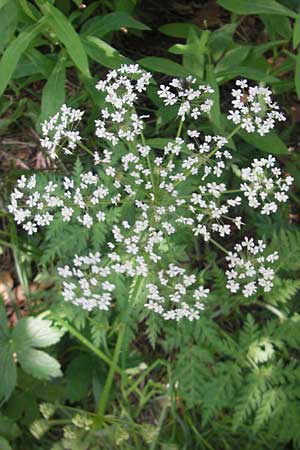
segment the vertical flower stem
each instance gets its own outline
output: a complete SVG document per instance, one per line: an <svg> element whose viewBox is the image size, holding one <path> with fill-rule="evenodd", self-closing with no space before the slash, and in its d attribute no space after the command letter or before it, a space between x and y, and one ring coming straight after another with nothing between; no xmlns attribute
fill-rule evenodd
<svg viewBox="0 0 300 450"><path fill-rule="evenodd" d="M180 137L181 134L184 121L185 120L181 119L179 124L176 136L176 138Z"/></svg>
<svg viewBox="0 0 300 450"><path fill-rule="evenodd" d="M112 363L110 367L103 391L98 405L97 412L98 416L102 419L105 413L106 408L113 380L114 375L116 371L121 350L125 334L126 328L125 323L121 323L120 326L116 344L113 356Z"/></svg>

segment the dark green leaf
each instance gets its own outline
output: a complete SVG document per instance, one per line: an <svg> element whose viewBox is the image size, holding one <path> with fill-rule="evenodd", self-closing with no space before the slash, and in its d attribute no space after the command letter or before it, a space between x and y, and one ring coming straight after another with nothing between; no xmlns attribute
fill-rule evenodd
<svg viewBox="0 0 300 450"><path fill-rule="evenodd" d="M188 23L171 23L161 26L159 29L160 32L168 36L180 38L187 38L191 29L199 36L201 35L202 31L200 28L195 25Z"/></svg>
<svg viewBox="0 0 300 450"><path fill-rule="evenodd" d="M0 13L1 17L0 24L0 34L1 38L0 45L0 53L3 50L13 35L16 29L18 20L18 14L19 10L17 5L16 0L11 0L4 5L3 3Z"/></svg>
<svg viewBox="0 0 300 450"><path fill-rule="evenodd" d="M280 139L278 135L272 132L264 136L260 136L257 134L250 134L243 130L240 130L238 133L244 140L252 145L257 148L268 153L276 155L284 154L288 154L288 149L284 142Z"/></svg>
<svg viewBox="0 0 300 450"><path fill-rule="evenodd" d="M299 50L296 58L296 62L295 75L294 74L295 80L295 86L298 99L300 99L300 50Z"/></svg>

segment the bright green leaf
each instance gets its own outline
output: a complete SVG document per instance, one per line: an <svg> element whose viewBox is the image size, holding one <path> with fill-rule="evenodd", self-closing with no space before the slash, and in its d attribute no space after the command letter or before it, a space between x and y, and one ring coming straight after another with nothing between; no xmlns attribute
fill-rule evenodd
<svg viewBox="0 0 300 450"><path fill-rule="evenodd" d="M61 105L65 103L65 92L66 70L66 62L64 57L60 57L57 62L48 80L43 89L42 96L41 107L41 111L40 122L42 122L57 112L61 106Z"/></svg>
<svg viewBox="0 0 300 450"><path fill-rule="evenodd" d="M9 443L4 437L0 436L0 450L12 450L12 448Z"/></svg>
<svg viewBox="0 0 300 450"><path fill-rule="evenodd" d="M293 49L296 49L300 42L300 15L298 15L298 16L295 20L295 22L293 32Z"/></svg>
<svg viewBox="0 0 300 450"><path fill-rule="evenodd" d="M191 29L199 36L201 35L202 31L199 27L190 23L170 23L160 27L159 30L162 33L168 36L180 38L187 38Z"/></svg>
<svg viewBox="0 0 300 450"><path fill-rule="evenodd" d="M29 347L34 347L43 348L52 345L56 343L60 340L62 333L52 325L51 321L43 319L30 317L20 319L14 329L13 328L12 337L16 348L17 354L22 349L26 349Z"/></svg>
<svg viewBox="0 0 300 450"><path fill-rule="evenodd" d="M129 28L141 30L151 30L148 26L140 22L124 12L119 11L102 16L97 16L91 19L83 26L81 34L86 35L92 35L100 38L112 31L117 31L123 28Z"/></svg>
<svg viewBox="0 0 300 450"><path fill-rule="evenodd" d="M39 350L33 349L26 349L26 351L18 353L18 358L22 368L26 372L36 378L40 379L49 380L52 378L62 376L59 362L51 356L44 352Z"/></svg>
<svg viewBox="0 0 300 450"><path fill-rule="evenodd" d="M104 41L96 37L92 36L87 37L82 39L84 47L89 57L104 66L113 69L119 68L122 64L126 64L131 63L129 59L119 53L119 52Z"/></svg>
<svg viewBox="0 0 300 450"><path fill-rule="evenodd" d="M22 32L21 32L15 40L13 40L4 53L0 62L0 96L2 95L6 88L13 74L18 62L20 58L27 48L31 42L38 34L44 25L44 21L40 20L37 24L28 27Z"/></svg>
<svg viewBox="0 0 300 450"><path fill-rule="evenodd" d="M290 17L294 18L298 15L288 8L273 0L218 0L218 4L224 8L234 13L239 14L253 14L257 15L262 14L268 14L281 15Z"/></svg>
<svg viewBox="0 0 300 450"><path fill-rule="evenodd" d="M49 3L39 3L40 8L45 15L47 21L55 33L59 41L61 41L66 48L69 55L75 65L86 77L90 78L91 76L89 69L87 55L84 48L79 36L75 30L70 22L62 12Z"/></svg>
<svg viewBox="0 0 300 450"><path fill-rule="evenodd" d="M171 76L186 77L190 75L190 74L184 67L177 63L162 57L146 57L137 61L140 65L152 71L160 72Z"/></svg>

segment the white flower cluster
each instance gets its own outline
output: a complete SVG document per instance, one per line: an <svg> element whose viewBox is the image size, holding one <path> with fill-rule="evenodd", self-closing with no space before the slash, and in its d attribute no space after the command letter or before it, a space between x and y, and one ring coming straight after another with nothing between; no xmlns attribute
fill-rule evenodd
<svg viewBox="0 0 300 450"><path fill-rule="evenodd" d="M96 136L108 140L112 145L116 145L120 139L126 141L133 142L136 137L140 135L143 130L143 119L149 116L139 116L136 112L134 106L140 94L145 91L151 80L151 74L139 68L139 65L123 65L120 69L110 71L105 80L97 82L96 88L106 94L105 99L107 106L100 111L102 117L95 121L96 129Z"/></svg>
<svg viewBox="0 0 300 450"><path fill-rule="evenodd" d="M253 238L246 238L240 243L235 245L233 252L230 252L226 258L229 270L226 271L227 281L227 288L234 293L241 291L246 298L255 294L260 286L264 292L269 292L273 286L274 270L268 265L274 263L278 258L278 253L275 252L266 256L262 255L267 245L260 239L256 245Z"/></svg>
<svg viewBox="0 0 300 450"><path fill-rule="evenodd" d="M100 253L98 251L97 253L82 257L75 255L73 262L74 266L72 269L67 265L58 269L59 275L67 281L63 281L63 289L62 293L65 300L71 302L76 305L81 307L86 310L90 311L96 308L102 310L108 310L112 300L112 294L115 288L115 285L108 281L111 270L107 267L103 266Z"/></svg>
<svg viewBox="0 0 300 450"><path fill-rule="evenodd" d="M42 124L42 135L43 137L40 141L42 147L44 148L51 159L57 158L60 150L62 150L67 155L72 153L77 146L77 143L81 141L81 137L79 133L76 129L82 118L84 112L78 109L72 109L64 104L58 113L57 113Z"/></svg>
<svg viewBox="0 0 300 450"><path fill-rule="evenodd" d="M270 89L266 87L256 86L248 86L247 80L237 80L236 83L238 89L232 89L232 95L234 99L232 102L233 109L229 111L228 119L233 121L236 124L241 124L241 127L249 133L257 132L262 136L268 133L275 125L275 121L285 121L286 117L279 111L279 107L272 99L271 95L272 93Z"/></svg>
<svg viewBox="0 0 300 450"><path fill-rule="evenodd" d="M241 189L247 198L249 206L255 209L261 208L261 214L268 215L277 211L278 207L276 202L282 203L287 201L288 197L287 193L293 182L293 177L289 176L282 178L282 172L280 168L276 167L276 159L270 155L268 158L254 159L250 167L242 169L241 176L244 183L241 184Z"/></svg>
<svg viewBox="0 0 300 450"><path fill-rule="evenodd" d="M166 320L180 320L185 317L192 321L199 318L200 311L206 308L201 300L208 297L209 289L205 289L202 285L199 286L196 282L196 277L194 274L188 275L185 269L177 266L173 264L169 264L168 269L158 271L158 283L152 284L148 283L146 286L147 290L147 302L144 306L160 315ZM190 306L191 301L194 303Z"/></svg>
<svg viewBox="0 0 300 450"><path fill-rule="evenodd" d="M208 113L211 109L213 105L213 100L207 97L215 91L209 85L198 85L196 79L190 76L183 80L175 78L167 85L160 85L160 89L158 92L159 97L162 98L166 106L179 105L178 115L183 121L188 116L189 116L196 120L204 113Z"/></svg>
<svg viewBox="0 0 300 450"><path fill-rule="evenodd" d="M74 180L64 176L63 181L55 183L50 180L43 188L39 185L37 191L37 180L35 174L28 178L23 175L17 182L17 186L11 195L11 203L8 208L10 213L14 214L14 219L18 224L22 224L23 228L29 234L33 234L37 232L39 227L48 226L54 219L54 217L61 217L64 222L69 222L73 219L77 221L87 228L91 228L94 223L105 221L107 206L112 205L117 205L120 200L120 194L113 195L113 187L109 189L103 184L98 176L89 171L81 175L77 186Z"/></svg>
<svg viewBox="0 0 300 450"><path fill-rule="evenodd" d="M110 225L103 252L74 258L73 267L59 268L59 274L64 278L63 295L65 299L85 309L107 309L112 301L114 285L109 281L111 277L144 277L147 288L147 308L159 314L166 320L197 319L203 306L201 299L207 296L208 290L197 286L196 275L188 275L184 269L170 263L170 255L183 228L195 237L218 244L213 239L214 235L224 238L243 226L242 217L235 211L242 202L236 191L229 191L221 178L233 155L226 149L227 139L222 136L202 135L196 130L188 129L186 138L179 136L169 140L161 151L155 152L142 137L143 116L138 116L135 106L140 94L145 91L150 82L151 75L134 64L110 72L104 81L98 82L97 89L105 93L105 104L101 112L101 117L96 123L96 135L107 140L107 147L94 154L94 162L98 169L52 181L32 176L20 178L11 196L10 212L28 234L36 233L39 227L49 226L55 220L76 223L91 230L99 221ZM226 273L228 280L227 287L232 292L242 291L246 297L254 294L260 286L266 292L272 287L273 271L264 265L276 261L276 254L265 257L261 254L266 245L247 239L235 246L234 252L228 254L229 269ZM242 181L241 188L251 208L260 209L262 215L277 211L277 202L287 202L287 192L293 177L283 178L280 170L275 165L275 158L271 157L253 160L251 166L241 170ZM239 89L235 93L234 105L238 113L233 120L249 131L257 131L263 134L274 125L274 120L283 120L267 88L248 88L246 81L238 82ZM195 119L212 108L212 101L207 97L214 91L208 86L197 85L195 79L190 77L186 80L173 79L168 86L160 85L159 95L167 106L177 104L180 121L179 130L188 115ZM82 116L82 112L63 107L60 112L44 125L44 146L52 157L56 157L59 149L69 154L80 140L80 136L74 130ZM127 143L125 150L116 151L113 147L120 141Z"/></svg>

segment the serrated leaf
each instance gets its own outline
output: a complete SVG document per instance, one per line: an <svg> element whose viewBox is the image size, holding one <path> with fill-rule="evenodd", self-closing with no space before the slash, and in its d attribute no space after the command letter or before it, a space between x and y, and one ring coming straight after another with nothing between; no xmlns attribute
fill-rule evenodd
<svg viewBox="0 0 300 450"><path fill-rule="evenodd" d="M262 14L270 14L287 16L293 18L297 17L297 14L288 8L273 0L218 0L218 4L224 8L232 12L239 14L253 14L257 15Z"/></svg>
<svg viewBox="0 0 300 450"><path fill-rule="evenodd" d="M61 331L52 326L51 321L38 318L30 317L20 319L12 332L12 337L16 348L17 354L22 349L26 348L31 347L43 348L54 344L58 342L62 335Z"/></svg>
<svg viewBox="0 0 300 450"><path fill-rule="evenodd" d="M18 358L22 368L26 372L34 377L38 379L50 380L52 378L58 377L62 375L59 362L51 356L46 353L42 351L30 348L25 350L27 351L25 352L18 353Z"/></svg>
<svg viewBox="0 0 300 450"><path fill-rule="evenodd" d="M140 65L152 71L160 72L172 76L176 77L181 77L185 78L191 74L181 65L166 58L156 57L145 57L137 61Z"/></svg>
<svg viewBox="0 0 300 450"><path fill-rule="evenodd" d="M20 58L27 48L31 42L38 34L45 22L41 20L36 24L28 27L18 35L16 39L12 41L5 51L0 62L0 96L2 95L6 88L12 76Z"/></svg>
<svg viewBox="0 0 300 450"><path fill-rule="evenodd" d="M59 41L61 41L66 48L68 53L70 57L73 61L75 65L86 77L91 78L91 75L89 70L88 59L82 43L79 36L70 22L62 12L49 3L43 3L39 2L39 6L41 10L44 14L47 21L55 33Z"/></svg>
<svg viewBox="0 0 300 450"><path fill-rule="evenodd" d="M66 62L64 57L60 57L54 67L49 78L43 89L42 95L41 106L41 111L40 122L42 122L55 114L59 109L65 102L65 91L66 69Z"/></svg>

